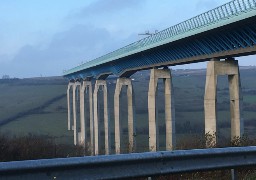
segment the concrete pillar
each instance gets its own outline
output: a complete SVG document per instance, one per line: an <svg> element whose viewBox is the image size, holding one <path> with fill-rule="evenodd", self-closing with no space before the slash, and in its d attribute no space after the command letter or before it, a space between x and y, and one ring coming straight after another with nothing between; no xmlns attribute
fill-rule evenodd
<svg viewBox="0 0 256 180"><path fill-rule="evenodd" d="M70 88L75 84L71 82L69 82L67 90L67 101L68 115L68 130L72 130L72 124L73 126L71 119L71 111L70 96Z"/></svg>
<svg viewBox="0 0 256 180"><path fill-rule="evenodd" d="M207 139L206 147L210 147L215 145L217 141L217 135L216 137L217 129L217 99L216 95L217 77L219 75L228 75L229 84L230 98L231 125L231 139L242 136L244 132L244 122L242 117L242 99L239 69L238 62L237 60L232 60L220 61L216 59L211 60L213 61L208 62L206 79L205 92L204 104L205 114L205 133L210 136L211 140Z"/></svg>
<svg viewBox="0 0 256 180"><path fill-rule="evenodd" d="M231 138L240 137L244 134L244 129L243 110L242 105L243 101L241 85L239 69L239 67L237 67L238 69L236 70L239 72L235 75L229 75L228 78L229 82L230 100L231 121Z"/></svg>
<svg viewBox="0 0 256 180"><path fill-rule="evenodd" d="M89 117L90 125L90 143L89 148L90 146L91 155L94 155L94 126L93 117L92 92L92 85L91 81L87 81L85 80L81 86L80 91L80 114L81 132L81 139L80 144L84 146L86 145L87 139L86 124L87 124L85 120L86 119L85 116L86 113L89 113L90 119ZM85 93L87 94L88 92L89 100L89 112L85 112L87 102L86 104L85 102ZM86 90L88 89L89 91Z"/></svg>
<svg viewBox="0 0 256 180"><path fill-rule="evenodd" d="M176 145L175 124L175 118L174 99L172 95L172 88L171 73L170 69L152 69L151 72L149 86L148 96L148 100L149 132L149 150L152 151L157 151L159 148L159 139L158 118L158 112L156 103L157 89L157 84L159 78L164 79L165 97L165 111L166 133L166 150L172 150L174 149Z"/></svg>
<svg viewBox="0 0 256 180"><path fill-rule="evenodd" d="M86 130L85 115L85 105L84 96L85 98L84 94L85 90L86 86L85 88L85 83L83 82L80 87L80 128L81 126L80 140L79 144L84 146L85 147L87 136Z"/></svg>
<svg viewBox="0 0 256 180"><path fill-rule="evenodd" d="M98 91L100 86L104 87L103 88L104 98L104 122L105 140L105 154L110 154L110 138L109 119L109 112L108 108L107 89L107 84L105 80L96 80L94 92L93 96L94 100L94 123L95 141L95 155L97 155L99 154L100 142L99 121L98 96Z"/></svg>
<svg viewBox="0 0 256 180"><path fill-rule="evenodd" d="M93 156L95 151L94 146L95 148L94 141L94 126L93 111L93 104L92 89L92 85L90 81L89 86L89 103L90 119L90 142L91 152Z"/></svg>
<svg viewBox="0 0 256 180"><path fill-rule="evenodd" d="M74 145L77 145L78 141L77 122L77 106L76 108L77 103L77 99L76 95L77 95L76 89L77 91L77 86L79 86L82 84L79 82L75 82L73 86L73 114L74 126L73 131L74 129Z"/></svg>
<svg viewBox="0 0 256 180"><path fill-rule="evenodd" d="M91 155L94 155L94 128L93 111L93 104L92 89L92 85L91 81L84 81L83 84L86 90L87 87L86 93L88 93L89 99L89 110L90 132L90 147Z"/></svg>
<svg viewBox="0 0 256 180"><path fill-rule="evenodd" d="M165 97L165 113L166 131L166 150L174 150L176 145L176 141L175 126L175 109L174 98L172 94L173 93L172 86L172 81L171 77L169 78L164 79Z"/></svg>
<svg viewBox="0 0 256 180"><path fill-rule="evenodd" d="M132 85L131 80L130 78L118 78L116 84L116 86L114 98L114 104L115 124L115 148L116 154L120 154L121 152L121 148L122 128L122 123L120 120L120 94L123 86L127 86L127 93L128 113L128 133L129 143L128 147L130 153L135 151L136 147L136 135L134 111L135 109L133 102L134 97Z"/></svg>

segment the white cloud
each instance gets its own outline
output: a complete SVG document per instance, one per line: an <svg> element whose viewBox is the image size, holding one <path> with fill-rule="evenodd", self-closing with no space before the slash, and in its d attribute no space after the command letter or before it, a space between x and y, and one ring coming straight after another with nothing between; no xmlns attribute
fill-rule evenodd
<svg viewBox="0 0 256 180"><path fill-rule="evenodd" d="M11 76L19 77L40 76L41 74L46 75L61 75L63 70L76 66L83 61L84 62L105 54L110 51L112 51L121 46L118 45L123 44L118 38L112 36L106 29L93 27L88 25L77 25L68 30L63 32L57 33L53 36L52 40L47 47L43 49L38 46L27 45L22 47L16 55L11 62L7 62L2 66L0 66L0 72L3 74L8 74ZM129 38L124 42L130 42Z"/></svg>

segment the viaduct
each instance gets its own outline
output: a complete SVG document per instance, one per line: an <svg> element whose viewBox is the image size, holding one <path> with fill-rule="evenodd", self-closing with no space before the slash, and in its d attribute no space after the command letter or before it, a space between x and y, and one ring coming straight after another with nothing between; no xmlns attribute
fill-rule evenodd
<svg viewBox="0 0 256 180"><path fill-rule="evenodd" d="M157 95L157 83L159 79L164 79L165 112L166 134L166 150L171 150L175 149L175 112L172 87L172 79L171 70L167 67L177 65L208 61L205 89L204 105L205 119L205 133L209 133L213 135L214 139L213 143L216 143L216 87L218 75L228 75L230 94L231 134L231 138L242 136L244 131L244 124L242 116L242 99L238 61L234 57L252 55L256 53L256 0L233 0L223 5L185 21L119 49L64 72L64 75L69 81L67 92L68 114L68 130L74 130L74 144L83 144L87 141L90 141L91 153L98 156L100 143L98 95L99 88L102 88L104 95L104 122L105 144L105 153L110 155L110 132L107 78L112 74L117 76L114 98L115 144L115 153L120 154L121 139L122 129L120 121L120 93L123 88L127 88L128 110L128 126L129 152L133 152L136 148L136 124L134 110L134 100L133 86L130 76L139 70L151 69L148 93L149 135L149 151L158 151L159 147L159 136L157 118L156 93ZM85 113L89 113L90 137L87 137L85 130L86 128ZM89 106L89 112L85 111L85 105ZM78 122L80 122L81 129L78 133ZM89 102L85 101L85 95L89 97ZM80 116L76 113L80 107ZM73 107L71 107L71 101L73 101Z"/></svg>

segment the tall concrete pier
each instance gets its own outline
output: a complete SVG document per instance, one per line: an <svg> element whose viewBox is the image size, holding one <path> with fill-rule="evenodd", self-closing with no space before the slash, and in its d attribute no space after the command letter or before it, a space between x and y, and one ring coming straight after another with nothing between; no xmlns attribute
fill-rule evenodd
<svg viewBox="0 0 256 180"><path fill-rule="evenodd" d="M94 124L95 148L95 155L98 155L100 150L101 140L99 126L99 113L98 94L99 89L101 86L103 91L104 105L104 123L105 141L105 154L110 154L110 138L109 119L108 98L107 93L108 95L107 89L107 85L106 80L96 80L93 97L94 103Z"/></svg>
<svg viewBox="0 0 256 180"><path fill-rule="evenodd" d="M172 150L174 149L176 144L175 125L175 117L174 100L172 94L172 90L171 73L170 69L152 69L151 71L150 78L148 96L148 107L149 129L149 150L152 151L158 151L159 149L159 134L158 121L157 96L157 87L158 79L163 79L164 81L165 103L165 112L166 134L166 150Z"/></svg>
<svg viewBox="0 0 256 180"><path fill-rule="evenodd" d="M94 154L94 131L93 112L93 104L92 89L92 85L91 81L84 80L81 86L80 95L80 117L81 135L81 140L80 144L84 146L86 146L86 143L89 142L90 151ZM86 114L89 114L90 133L90 140L87 140L87 131L86 133L87 125L87 120L85 117ZM88 101L89 108L89 112L85 112L85 111L87 104L85 101L85 95L87 95L89 100Z"/></svg>
<svg viewBox="0 0 256 180"><path fill-rule="evenodd" d="M77 144L81 145L85 147L88 145L90 148L91 154L94 155L94 131L93 110L93 104L92 89L92 85L91 81L83 80L85 81L77 82L69 82L67 90L67 96L68 118L68 130L73 130L74 132L74 145L78 145ZM86 114L89 114L90 132L90 140L87 139L87 124ZM78 126L77 124L79 116L78 115L78 105L80 108L79 107L80 117L80 132L78 132ZM73 106L71 109L70 92L71 88L72 90L72 102ZM89 112L85 111L87 108L86 109L87 102L89 105ZM86 101L85 103L85 95L89 96L88 97L88 102ZM80 101L80 104L77 103ZM73 114L73 116L70 115Z"/></svg>
<svg viewBox="0 0 256 180"><path fill-rule="evenodd" d="M94 126L93 113L94 115L93 108L93 99L92 86L92 82L90 81L84 81L85 90L87 88L86 94L87 93L88 93L89 99L89 115L90 131L90 148L91 148L90 150L93 155L94 153Z"/></svg>
<svg viewBox="0 0 256 180"><path fill-rule="evenodd" d="M242 136L244 132L244 122L242 116L242 95L239 70L238 61L232 59L228 59L224 61L219 61L218 59L214 59L208 62L206 79L205 92L204 102L205 118L205 133L212 135L211 139L214 139L210 142L208 142L207 146L214 146L217 141L216 137L217 129L217 100L216 95L217 75L228 75L229 86L230 98L230 102L231 124L231 139Z"/></svg>
<svg viewBox="0 0 256 180"><path fill-rule="evenodd" d="M120 120L120 94L123 86L127 86L127 93L128 111L128 136L129 142L128 146L129 152L134 152L136 149L136 135L135 122L136 124L134 109L135 111L134 100L134 95L133 90L132 83L130 78L118 78L116 84L114 99L114 104L115 124L115 148L116 154L120 154L121 150L122 127L122 120Z"/></svg>
<svg viewBox="0 0 256 180"><path fill-rule="evenodd" d="M74 132L74 145L77 145L80 138L78 134L77 121L77 115L78 113L77 108L78 96L78 92L76 92L80 89L78 89L78 85L80 88L81 84L80 82L75 82L73 86L73 118L74 124L73 128Z"/></svg>
<svg viewBox="0 0 256 180"><path fill-rule="evenodd" d="M70 82L69 82L67 90L67 101L68 115L68 130L72 130L73 122L71 120L71 110L70 95L70 89L73 87L74 83Z"/></svg>
<svg viewBox="0 0 256 180"><path fill-rule="evenodd" d="M85 99L84 95L85 89L86 88L84 84L86 83L82 82L80 89L80 127L81 131L80 135L81 135L79 144L84 145L84 147L87 139L86 127L85 118L85 108L84 97Z"/></svg>

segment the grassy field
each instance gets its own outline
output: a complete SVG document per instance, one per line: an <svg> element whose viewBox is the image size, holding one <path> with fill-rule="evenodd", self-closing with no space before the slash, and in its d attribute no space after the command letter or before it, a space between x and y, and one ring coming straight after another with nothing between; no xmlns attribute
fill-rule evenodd
<svg viewBox="0 0 256 180"><path fill-rule="evenodd" d="M0 132L12 135L25 135L30 133L55 138L57 142L73 144L73 133L67 130L67 120L66 95L67 81L58 77L50 77L52 78L0 80ZM177 141L186 138L190 138L191 135L204 133L204 114L203 110L205 78L205 70L176 70L172 72L173 76L174 95L176 114L176 121ZM149 76L149 71L144 71L136 73L133 77L135 80L133 81L135 94L137 137L137 141L140 146L140 151L144 151L148 145L148 126L147 103L147 95ZM245 129L246 133L251 137L256 137L255 128L256 130L256 80L255 82L256 70L254 67L249 68L241 67L241 76L243 92ZM218 77L218 123L219 131L222 136L229 137L230 133L229 95L227 77ZM164 105L163 82L159 80L158 88L159 92L158 99L160 139L160 145L163 149L165 140ZM115 79L109 78L109 97L110 117L112 140L114 143L114 119L113 98L115 86ZM126 116L127 112L127 102L124 89L121 99L121 111L123 119L124 129L124 138L127 139L127 120ZM101 125L103 125L102 119L101 117ZM126 143L124 140L124 148Z"/></svg>
<svg viewBox="0 0 256 180"><path fill-rule="evenodd" d="M0 104L0 122L6 122L0 126L0 130L2 133L14 135L24 135L31 134L45 135L55 137L61 140L61 142L67 142L72 141L72 133L67 131L66 124L67 113L66 104L66 86L67 82L61 78L45 78L41 79L34 79L12 80L0 80L0 95L1 99Z"/></svg>

